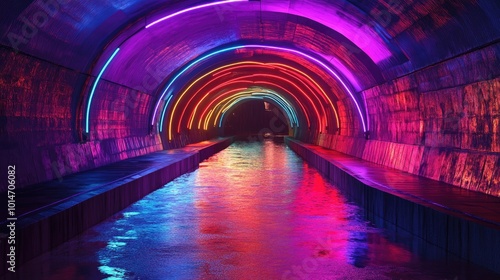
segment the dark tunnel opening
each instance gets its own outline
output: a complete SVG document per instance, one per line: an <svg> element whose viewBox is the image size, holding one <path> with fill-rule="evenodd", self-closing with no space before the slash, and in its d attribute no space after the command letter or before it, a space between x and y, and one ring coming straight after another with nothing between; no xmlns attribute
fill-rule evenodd
<svg viewBox="0 0 500 280"><path fill-rule="evenodd" d="M227 114L222 121L222 136L235 136L239 139L256 139L270 138L276 136L289 136L289 126L285 115L275 106L268 102L257 100L251 100L239 106L233 110L227 112Z"/></svg>

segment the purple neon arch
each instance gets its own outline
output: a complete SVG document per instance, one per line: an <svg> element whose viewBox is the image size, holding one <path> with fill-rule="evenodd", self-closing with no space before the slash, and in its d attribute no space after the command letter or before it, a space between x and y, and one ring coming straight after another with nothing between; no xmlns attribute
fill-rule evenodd
<svg viewBox="0 0 500 280"><path fill-rule="evenodd" d="M361 107L349 86L336 71L320 60L310 55L298 50L288 48L269 45L257 44L244 45L234 46L211 52L191 62L172 78L163 91L155 106L151 121L151 125L154 125L160 103L165 97L166 93L179 77L185 72L200 62L209 58L210 57L226 52L239 49L248 48L257 48L275 50L282 51L299 55L321 66L337 80L347 92L355 105L361 120L364 133L369 130ZM166 116L162 113L161 120Z"/></svg>

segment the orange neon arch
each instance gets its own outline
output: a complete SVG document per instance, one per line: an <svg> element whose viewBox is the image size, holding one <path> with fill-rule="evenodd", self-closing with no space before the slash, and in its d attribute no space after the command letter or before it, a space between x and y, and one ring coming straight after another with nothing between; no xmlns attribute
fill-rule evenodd
<svg viewBox="0 0 500 280"><path fill-rule="evenodd" d="M302 71L294 67L285 64L275 63L264 63L253 61L243 61L221 66L206 73L191 83L180 95L177 99L170 113L169 124L169 139L172 139L172 128L173 116L185 94L197 83L211 74L213 79L207 82L192 95L188 101L188 104L208 85L221 78L226 77L236 69L245 68L252 66L262 67L274 70L278 68L282 72L296 79L309 90L318 101L324 113L326 110L316 94L319 91L323 97L327 100L334 113L337 126L340 129L340 123L338 114L334 106L332 101L320 85L311 77ZM311 98L296 84L279 76L268 74L264 75L285 81L297 88L308 100L312 104L319 121L327 128L326 112L321 119L319 112ZM197 103L190 115L188 122L188 128L191 129L199 106L203 103L204 99L209 95L205 94ZM307 119L308 125L310 128L310 121L306 110L297 97L285 89L285 92L293 97L300 106ZM214 100L203 110L198 123L198 128L200 128L207 110L213 105ZM216 87L218 89L231 84L230 80ZM271 84L284 90L284 88L274 83L261 81L262 84ZM187 109L187 105L181 112L180 120L182 120ZM260 76L257 74L244 76L247 77ZM179 133L182 121L179 121L178 131ZM214 111L210 110L209 120ZM214 91L210 89L209 93Z"/></svg>
<svg viewBox="0 0 500 280"><path fill-rule="evenodd" d="M303 114L306 118L307 124L309 128L310 126L310 120L307 111L303 105L296 96L289 92L284 88L276 84L271 83L269 82L265 82L265 83L270 84L282 90L293 97L298 105L301 107ZM198 129L200 129L202 121L206 112L209 108L212 108L213 104L214 103L221 97L225 96L225 93L216 97L207 105L205 109L201 114L200 119L199 117ZM206 129L206 126L204 126L204 129ZM265 84L264 83L260 83L263 84ZM210 118L210 116L207 117Z"/></svg>
<svg viewBox="0 0 500 280"><path fill-rule="evenodd" d="M247 77L267 75L284 81L291 84L307 98L313 107L318 119L321 119L320 115L316 106L312 100L309 97L299 86L292 82L279 76L268 74L254 74L238 77L238 79ZM287 90L281 86L277 84L269 82L263 81L262 80L261 84L270 84L274 86L279 88L293 97L297 104L299 104L307 119L308 127L310 127L310 121L308 116L307 111L297 97ZM192 125L197 109L206 97L213 94L211 93L222 86L218 86L206 93L202 99L198 102L191 114L189 120L188 128L191 129ZM202 113L198 124L198 128L202 127L201 126L203 116L208 109L213 103L212 101L205 109ZM238 80L232 80L223 84L228 85L232 83L245 82ZM323 112L327 112L319 99L315 96L318 101L320 105ZM196 95L200 91L197 91L190 100ZM247 81L250 83L255 84L255 82ZM306 84L305 86L310 90L312 91ZM179 124L178 131L180 130L180 122ZM323 118L323 122L326 123L326 122Z"/></svg>
<svg viewBox="0 0 500 280"><path fill-rule="evenodd" d="M215 116L214 121L214 126L216 126L218 120L220 115L226 110L227 110L227 106L236 99L243 97L241 95L249 96L253 96L252 93L256 93L254 92L260 93L260 91L248 92L250 91L245 91L244 93L236 94L233 95L225 98L217 103L213 108L214 108L211 115L206 117L208 118L204 121L205 125L205 129L208 129L207 125L210 121L211 116L216 109L219 108L218 112ZM272 99L267 97L263 97L263 99L267 99L272 100L272 103L277 103ZM290 125L292 124L292 120L290 119L288 120ZM284 110L286 109L281 107L278 103L278 107L282 108ZM297 116L295 116L296 118L297 123L298 121ZM278 93L274 92L274 94L279 95ZM289 103L288 100L286 103L290 104ZM282 96L279 97L283 98Z"/></svg>

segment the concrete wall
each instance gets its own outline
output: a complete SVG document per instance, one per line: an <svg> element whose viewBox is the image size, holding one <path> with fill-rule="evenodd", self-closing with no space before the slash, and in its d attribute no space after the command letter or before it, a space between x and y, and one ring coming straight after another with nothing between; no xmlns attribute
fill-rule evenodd
<svg viewBox="0 0 500 280"><path fill-rule="evenodd" d="M328 153L322 154L294 140L285 139L288 146L302 158L320 171L332 181L349 201L355 203L363 208L364 218L374 223L377 227L395 230L402 230L416 236L425 242L432 244L445 251L461 258L480 265L498 273L500 272L500 260L497 256L500 249L500 243L498 239L500 229L494 221L489 220L487 216L477 216L477 211L473 214L463 209L450 208L428 200L430 196L419 197L418 191L412 192L389 185L387 189L382 181L372 181L370 176L358 176L359 170L355 170L356 164L348 164L349 160L342 159L338 161L329 157ZM457 201L461 194L453 193L449 189L444 192L450 192L451 201ZM476 197L467 201L466 205L479 204L482 200ZM363 172L379 172L367 166L362 166ZM436 252L433 252L432 256L436 257ZM450 188L444 184L443 188ZM487 203L496 203L492 201Z"/></svg>
<svg viewBox="0 0 500 280"><path fill-rule="evenodd" d="M1 166L16 165L17 188L57 178L68 174L93 168L131 157L141 155L163 149L158 135L150 136L144 125L147 111L143 106L148 103L136 101L150 96L115 84L101 83L100 89L108 92L105 99L96 99L96 108L100 108L98 115L99 121L91 142L80 143L75 127L76 110L80 93L88 76L54 64L0 47L0 91L0 158ZM1 183L0 191L4 191L7 185ZM119 97L135 95L135 99Z"/></svg>
<svg viewBox="0 0 500 280"><path fill-rule="evenodd" d="M455 185L500 197L500 67L500 44L497 43L486 47L427 67L385 83L363 91L367 103L371 125L370 139L333 135L320 135L316 144L340 151L373 162Z"/></svg>

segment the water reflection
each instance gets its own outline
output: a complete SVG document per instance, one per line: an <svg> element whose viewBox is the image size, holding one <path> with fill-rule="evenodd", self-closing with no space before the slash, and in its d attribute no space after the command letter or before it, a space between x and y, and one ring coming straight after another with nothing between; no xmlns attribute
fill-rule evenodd
<svg viewBox="0 0 500 280"><path fill-rule="evenodd" d="M77 238L26 265L21 273L29 279L486 279L491 276L485 271L465 267L461 263L444 258L427 261L425 254L414 254L407 248L416 239L375 228L362 218L359 208L351 204L314 169L306 164L282 144L266 141L262 143L237 143L201 164L200 169L177 179ZM407 240L404 242L395 242L390 240Z"/></svg>

